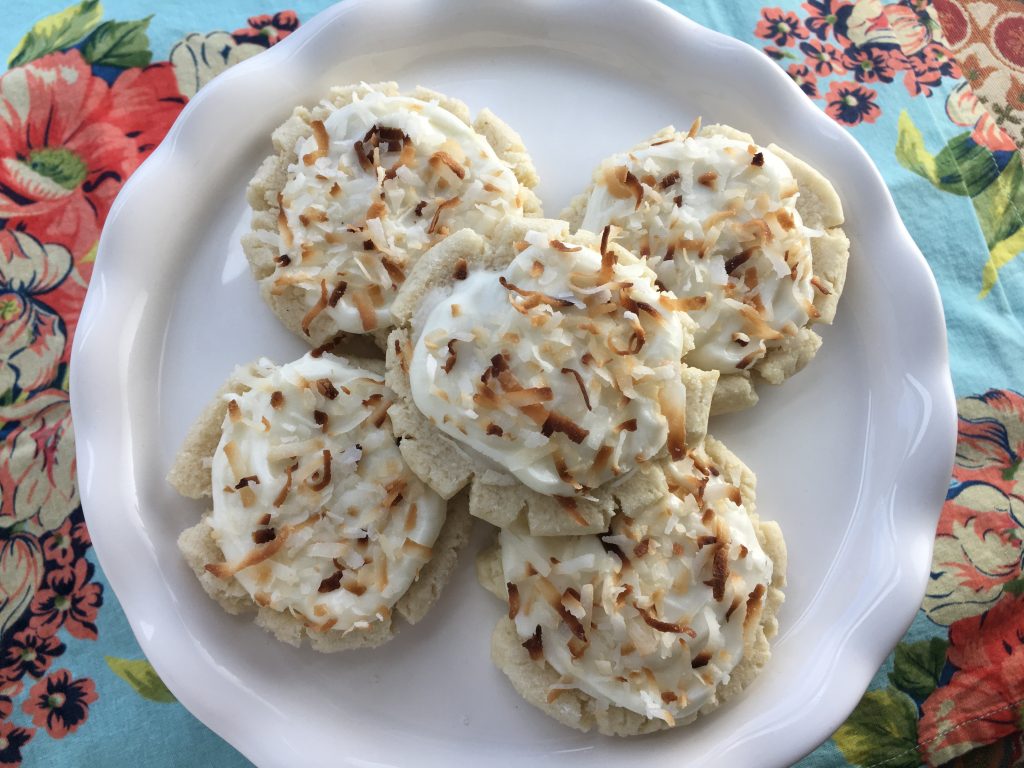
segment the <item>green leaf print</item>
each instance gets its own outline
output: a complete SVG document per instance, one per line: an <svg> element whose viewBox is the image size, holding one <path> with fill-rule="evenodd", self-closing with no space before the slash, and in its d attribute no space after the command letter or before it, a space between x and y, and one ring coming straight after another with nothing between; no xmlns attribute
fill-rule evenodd
<svg viewBox="0 0 1024 768"><path fill-rule="evenodd" d="M889 675L889 680L894 686L919 700L923 700L934 691L946 662L947 641L941 638L932 638L928 640L912 643L900 643L895 650L894 670Z"/></svg>
<svg viewBox="0 0 1024 768"><path fill-rule="evenodd" d="M139 695L148 700L163 703L171 703L177 700L167 688L148 661L144 660L133 660L106 656L105 660L112 671L128 683Z"/></svg>
<svg viewBox="0 0 1024 768"><path fill-rule="evenodd" d="M124 68L145 67L151 62L152 54L149 48L149 40L146 32L152 16L140 20L121 22L112 21L103 23L86 39L81 49L83 56L89 63Z"/></svg>
<svg viewBox="0 0 1024 768"><path fill-rule="evenodd" d="M916 704L905 694L890 688L867 692L848 719L833 735L833 739L847 761L855 765L866 766L884 762L887 768L919 768L921 761L916 749L918 714Z"/></svg>
<svg viewBox="0 0 1024 768"><path fill-rule="evenodd" d="M1003 170L999 173L995 155L972 141L968 132L951 138L937 155L930 154L924 144L923 136L905 109L900 115L895 153L897 161L905 168L926 179L940 190L970 198L990 255L982 269L979 299L983 299L997 283L999 270L1024 251L1024 171L1019 153L1013 153Z"/></svg>
<svg viewBox="0 0 1024 768"><path fill-rule="evenodd" d="M78 4L44 18L37 22L22 39L11 55L8 62L10 67L20 66L50 53L68 48L79 41L99 24L103 12L99 0L84 0Z"/></svg>

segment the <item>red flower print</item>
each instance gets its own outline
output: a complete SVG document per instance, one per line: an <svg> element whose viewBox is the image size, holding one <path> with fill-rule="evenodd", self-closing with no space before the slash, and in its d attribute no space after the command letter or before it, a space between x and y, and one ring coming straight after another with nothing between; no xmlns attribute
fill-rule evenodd
<svg viewBox="0 0 1024 768"><path fill-rule="evenodd" d="M22 710L27 714L31 715L33 724L45 729L52 738L59 739L77 730L88 717L90 704L98 699L93 681L87 678L73 680L69 671L62 668L35 684L31 689L26 700L22 705Z"/></svg>
<svg viewBox="0 0 1024 768"><path fill-rule="evenodd" d="M791 64L787 70L787 72L797 85L811 98L818 98L819 94L817 84L817 79L814 73L809 67L804 64Z"/></svg>
<svg viewBox="0 0 1024 768"><path fill-rule="evenodd" d="M888 26L894 34L901 50L908 56L913 56L927 46L932 40L932 28L936 25L926 12L919 12L914 9L895 3L882 6L882 12L887 22Z"/></svg>
<svg viewBox="0 0 1024 768"><path fill-rule="evenodd" d="M910 66L904 77L904 84L911 96L921 95L930 96L933 88L940 86L943 76L960 77L960 70L944 46L937 44L931 44L916 55L908 58Z"/></svg>
<svg viewBox="0 0 1024 768"><path fill-rule="evenodd" d="M247 21L249 26L235 31L232 36L240 43L247 42L260 44L268 47L273 45L286 37L297 29L299 25L299 21L294 11L286 10L271 15L267 14L250 17Z"/></svg>
<svg viewBox="0 0 1024 768"><path fill-rule="evenodd" d="M807 39L808 33L796 14L791 12L785 12L780 8L764 8L762 12L762 18L758 23L755 30L755 35L761 38L772 40L779 46L786 47L793 44L799 39Z"/></svg>
<svg viewBox="0 0 1024 768"><path fill-rule="evenodd" d="M8 392L16 386L22 391L31 391L53 384L58 365L66 356L67 341L64 323L59 315L38 298L60 285L72 270L71 253L61 245L42 243L27 233L0 229L0 394Z"/></svg>
<svg viewBox="0 0 1024 768"><path fill-rule="evenodd" d="M48 572L43 586L37 593L30 609L32 614L29 624L30 628L44 636L53 636L62 625L73 637L81 639L97 639L97 631L95 621L102 602L102 585L90 582L93 572L93 565L83 558L76 561L73 565Z"/></svg>
<svg viewBox="0 0 1024 768"><path fill-rule="evenodd" d="M40 636L29 628L17 633L6 642L3 659L3 674L9 679L19 679L27 674L37 678L41 677L52 662L54 658L64 653L66 647L56 636Z"/></svg>
<svg viewBox="0 0 1024 768"><path fill-rule="evenodd" d="M930 620L945 626L983 613L999 601L1007 584L1021 578L1021 563L1024 550L1024 473L1021 462L1024 455L1024 396L1008 390L992 390L983 395L964 398L958 402L959 433L953 477L937 530L931 572L923 607Z"/></svg>
<svg viewBox="0 0 1024 768"><path fill-rule="evenodd" d="M91 538L84 520L82 511L79 509L70 517L74 522L71 535L72 541L75 551L79 556L83 556L92 545Z"/></svg>
<svg viewBox="0 0 1024 768"><path fill-rule="evenodd" d="M898 51L874 47L862 48L851 46L843 54L843 61L845 66L853 75L858 82L867 83L882 82L887 83L893 81L898 64L902 58L902 54Z"/></svg>
<svg viewBox="0 0 1024 768"><path fill-rule="evenodd" d="M0 722L0 766L20 766L22 761L21 748L30 741L36 730L21 727L8 722Z"/></svg>
<svg viewBox="0 0 1024 768"><path fill-rule="evenodd" d="M77 554L73 539L73 529L72 522L69 517L58 529L43 537L42 541L43 553L49 568L66 566L70 564Z"/></svg>
<svg viewBox="0 0 1024 768"><path fill-rule="evenodd" d="M6 220L5 229L29 232L41 242L61 244L77 258L84 256L98 240L99 231L112 201L125 179L157 145L184 104L168 64L125 70L111 85L93 73L77 49L48 55L0 76L0 198L0 220Z"/></svg>
<svg viewBox="0 0 1024 768"><path fill-rule="evenodd" d="M22 681L13 681L0 677L0 720L5 720L13 713L13 699L20 695L24 687Z"/></svg>
<svg viewBox="0 0 1024 768"><path fill-rule="evenodd" d="M841 39L840 33L845 31L845 20L853 10L853 6L846 0L810 0L802 5L808 16L805 22L807 29L823 41L828 39L830 33L836 33L836 37L845 45L848 41Z"/></svg>
<svg viewBox="0 0 1024 768"><path fill-rule="evenodd" d="M800 49L807 58L806 63L815 70L816 74L820 76L827 76L831 74L843 74L845 70L843 53L832 45L823 43L817 40L811 39L800 44Z"/></svg>
<svg viewBox="0 0 1024 768"><path fill-rule="evenodd" d="M1007 594L987 613L958 621L950 627L948 661L958 668L947 685L938 688L923 702L918 734L925 759L930 766L940 765L969 750L1011 735L1018 731L1018 706L1007 706L1024 698L1024 599Z"/></svg>
<svg viewBox="0 0 1024 768"><path fill-rule="evenodd" d="M829 91L825 97L827 104L825 112L842 125L853 126L862 122L873 123L882 112L874 100L878 97L876 92L859 84L840 82L832 82Z"/></svg>
<svg viewBox="0 0 1024 768"><path fill-rule="evenodd" d="M27 529L38 534L57 528L78 505L77 487L74 479L75 469L74 445L68 394L60 389L49 389L38 393L27 401L9 406L0 406L0 423L14 424L4 439L0 453L0 518L8 525L24 521Z"/></svg>

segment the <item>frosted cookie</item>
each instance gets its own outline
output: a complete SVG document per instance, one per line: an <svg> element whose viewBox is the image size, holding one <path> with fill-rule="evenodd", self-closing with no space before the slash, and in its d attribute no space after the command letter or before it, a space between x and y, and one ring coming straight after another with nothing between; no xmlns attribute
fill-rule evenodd
<svg viewBox="0 0 1024 768"><path fill-rule="evenodd" d="M565 724L584 731L595 728L608 735L634 735L686 724L716 708L751 682L770 657L768 641L777 631L776 611L781 604L787 553L777 524L760 521L754 511L754 475L721 444L709 437L705 449L694 450L678 462L661 462L663 494L654 502L621 496L622 507L605 535L538 538L514 529L501 530L498 546L481 554L477 566L483 585L508 602L508 617L501 620L492 637L492 658L528 702Z"/></svg>
<svg viewBox="0 0 1024 768"><path fill-rule="evenodd" d="M565 216L574 226L593 231L614 224L616 242L646 258L664 287L693 304L691 315L697 324L694 347L686 357L687 364L722 373L711 410L716 413L744 408L758 401L754 386L758 378L777 385L804 366L814 355L822 340L809 326L832 321L845 278L849 243L841 228L844 213L834 189L818 172L775 145L757 146L749 135L724 126L710 126L696 133L696 126L687 134L668 128L624 154L615 155L601 163L588 190L573 201Z"/></svg>
<svg viewBox="0 0 1024 768"><path fill-rule="evenodd" d="M612 512L611 485L645 482L647 464L661 455L681 456L702 438L716 376L685 367L680 360L692 345L692 324L681 301L657 289L653 272L628 251L582 231L570 237L565 222L528 218L507 223L490 242L467 230L455 234L426 254L414 268L392 306L397 328L387 342L388 382L400 399L391 413L408 463L436 492L447 498L472 481L469 512L503 528L525 514L527 527L538 536L605 531Z"/></svg>
<svg viewBox="0 0 1024 768"><path fill-rule="evenodd" d="M461 499L448 504L411 473L398 448L387 412L394 397L384 384L378 361L349 362L329 354L312 353L281 367L264 360L239 369L193 427L167 479L186 497L212 497L212 511L180 536L178 545L206 591L230 613L257 610L257 623L287 643L298 645L305 636L314 649L326 652L379 644L392 637L395 611L412 624L420 619L438 596L469 533L470 520Z"/></svg>
<svg viewBox="0 0 1024 768"><path fill-rule="evenodd" d="M332 89L328 97L311 110L300 106L273 134L274 154L266 159L249 186L248 200L253 210L252 231L242 239L244 248L264 298L286 327L316 347L339 334L375 334L382 342L391 326L390 305L410 268L424 251L458 229L469 227L486 236L507 216L539 214L540 204L532 190L538 179L520 137L486 109L471 123L469 109L461 102L422 88L402 96L394 82Z"/></svg>

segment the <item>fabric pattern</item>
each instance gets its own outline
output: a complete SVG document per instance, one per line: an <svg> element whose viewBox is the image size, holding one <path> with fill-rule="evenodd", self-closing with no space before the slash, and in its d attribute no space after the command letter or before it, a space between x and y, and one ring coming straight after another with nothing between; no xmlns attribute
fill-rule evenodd
<svg viewBox="0 0 1024 768"><path fill-rule="evenodd" d="M141 0L84 0L66 8L61 0L16 0L0 30L0 50L9 53L0 88L0 765L248 765L179 705L143 657L92 553L77 493L67 371L70 349L105 216L124 181L155 148L189 98L218 73L282 40L328 2L301 0L289 11L246 0L209 4L188 0L170 7ZM947 315L954 381L959 396L960 430L956 464L937 533L931 577L919 615L846 723L801 766L1014 766L1024 760L1024 395L1019 350L1024 314L1024 192L1019 141L1024 5L972 0L787 0L781 4L668 2L697 21L752 43L777 62L812 100L863 144L881 169L905 221L937 275Z"/></svg>

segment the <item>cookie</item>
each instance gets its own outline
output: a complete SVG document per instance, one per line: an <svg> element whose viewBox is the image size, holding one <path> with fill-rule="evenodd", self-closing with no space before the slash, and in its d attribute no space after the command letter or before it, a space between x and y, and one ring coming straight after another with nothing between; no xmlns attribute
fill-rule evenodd
<svg viewBox="0 0 1024 768"><path fill-rule="evenodd" d="M390 304L412 266L424 251L458 229L470 227L485 235L507 216L539 215L540 203L532 190L538 179L520 137L486 109L472 123L468 108L462 102L422 88L403 96L394 82L332 89L327 98L311 109L300 107L272 134L275 153L264 161L249 186L248 199L253 212L252 231L243 238L243 246L264 298L285 326L316 348L341 333L374 335L382 343L391 325Z"/></svg>
<svg viewBox="0 0 1024 768"><path fill-rule="evenodd" d="M697 324L694 347L684 360L690 365L722 373L711 411L717 413L745 408L757 402L755 385L760 379L776 385L801 369L814 355L822 342L811 326L832 321L845 280L849 243L841 228L844 212L834 188L817 171L775 145L757 146L749 135L725 126L710 126L698 132L696 124L688 134L667 128L625 154L617 154L599 164L590 188L571 203L564 216L574 226L593 231L613 224L616 242L647 259L664 287L692 303L691 315Z"/></svg>
<svg viewBox="0 0 1024 768"><path fill-rule="evenodd" d="M392 637L394 612L414 624L438 597L468 536L471 523L464 496L447 503L410 472L398 448L388 414L394 396L385 386L378 361L358 361L312 352L282 367L265 360L238 369L191 429L167 479L185 497L212 497L212 510L179 537L179 547L205 589L228 613L257 612L256 622L283 641L298 646L305 637L314 649L326 652L380 644Z"/></svg>
<svg viewBox="0 0 1024 768"><path fill-rule="evenodd" d="M489 241L465 229L429 251L413 269L391 307L398 327L387 343L388 382L400 399L391 413L409 466L442 496L449 497L472 481L469 512L503 528L525 515L526 525L536 536L605 531L613 510L611 486L645 482L648 464L664 454L679 458L702 438L716 373L697 372L679 362L692 345L692 324L681 301L655 287L655 275L635 255L586 231L570 236L565 222L537 219L509 221Z"/></svg>
<svg viewBox="0 0 1024 768"><path fill-rule="evenodd" d="M688 724L747 687L771 656L768 641L777 631L776 613L782 602L786 556L782 534L774 523L760 521L754 511L754 475L720 443L709 437L704 447L690 452L684 459L659 463L665 491L655 502L620 496L621 509L604 535L539 538L513 528L500 531L497 545L477 559L481 583L508 603L508 616L500 620L492 636L492 659L526 700L569 727L625 737Z"/></svg>

